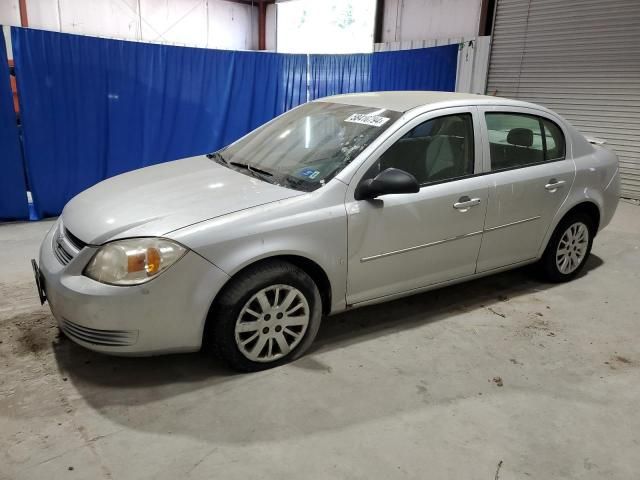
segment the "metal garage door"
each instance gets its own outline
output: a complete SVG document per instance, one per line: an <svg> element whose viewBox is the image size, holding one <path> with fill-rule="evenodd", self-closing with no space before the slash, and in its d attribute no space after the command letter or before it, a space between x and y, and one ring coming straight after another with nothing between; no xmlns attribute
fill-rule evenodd
<svg viewBox="0 0 640 480"><path fill-rule="evenodd" d="M560 113L582 132L607 140L608 145L616 150L620 160L622 181L622 196L640 199L640 0L498 0L487 86L487 93L542 104Z"/></svg>

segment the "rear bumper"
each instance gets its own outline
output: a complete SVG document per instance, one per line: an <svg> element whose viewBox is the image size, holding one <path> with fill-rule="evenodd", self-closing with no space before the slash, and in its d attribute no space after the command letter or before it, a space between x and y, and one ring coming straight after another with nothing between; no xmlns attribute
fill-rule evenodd
<svg viewBox="0 0 640 480"><path fill-rule="evenodd" d="M81 274L85 266L95 253L96 247L85 247L67 265L63 265L54 253L53 242L54 226L41 244L39 260L47 297L52 312L63 332L76 343L93 350L117 355L147 355L198 350L201 346L203 330L209 308L216 294L229 278L225 273L195 253L189 252L171 268L146 284L123 287L101 284Z"/></svg>

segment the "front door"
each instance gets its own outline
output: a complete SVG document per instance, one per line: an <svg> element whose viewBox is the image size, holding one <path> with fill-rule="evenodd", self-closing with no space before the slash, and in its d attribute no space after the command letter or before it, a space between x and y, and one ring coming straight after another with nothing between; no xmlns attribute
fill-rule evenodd
<svg viewBox="0 0 640 480"><path fill-rule="evenodd" d="M482 272L535 259L538 255L545 235L556 213L567 197L575 176L575 164L566 151L565 135L560 127L542 112L524 109L520 112L502 112L489 109L479 110L484 118L483 133L487 137L490 162L486 167L491 184L483 241L478 260L477 272Z"/></svg>
<svg viewBox="0 0 640 480"><path fill-rule="evenodd" d="M383 154L373 159L362 170L366 172L360 179L354 179L346 206L348 215L348 270L347 303L355 304L405 292L474 274L481 241L488 198L488 185L486 177L474 175L481 167L479 135L474 135L474 126L477 122L469 108L455 108L429 113L410 122L390 139ZM414 175L422 187L418 193L385 195L373 200L353 200L353 191L357 183L391 167L403 169Z"/></svg>

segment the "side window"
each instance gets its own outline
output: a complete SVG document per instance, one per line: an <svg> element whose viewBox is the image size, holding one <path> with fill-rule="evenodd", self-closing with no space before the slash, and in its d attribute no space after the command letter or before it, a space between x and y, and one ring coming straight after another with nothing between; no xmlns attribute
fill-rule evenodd
<svg viewBox="0 0 640 480"><path fill-rule="evenodd" d="M366 174L364 178L371 178L387 168L396 168L404 170L412 174L421 185L455 179L474 174L474 142L472 117L470 113L443 116L429 120L413 128L388 149L382 155Z"/></svg>
<svg viewBox="0 0 640 480"><path fill-rule="evenodd" d="M563 159L565 154L565 143L562 131L556 124L548 120L533 115L513 113L485 113L489 139L491 160L491 167L493 171L521 167L546 161Z"/></svg>

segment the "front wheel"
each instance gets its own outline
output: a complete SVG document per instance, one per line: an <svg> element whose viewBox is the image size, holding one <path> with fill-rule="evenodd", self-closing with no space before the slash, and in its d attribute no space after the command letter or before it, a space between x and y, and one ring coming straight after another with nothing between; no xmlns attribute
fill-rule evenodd
<svg viewBox="0 0 640 480"><path fill-rule="evenodd" d="M228 365L237 370L246 372L262 370L283 364L299 357L308 349L316 335L321 321L322 309L319 291L312 279L302 270L288 262L268 261L241 272L221 293L215 304L208 321L209 339L217 353Z"/></svg>
<svg viewBox="0 0 640 480"><path fill-rule="evenodd" d="M564 282L575 278L583 268L590 254L595 230L591 218L582 213L576 213L562 220L556 228L539 263L540 269L545 279L554 282Z"/></svg>

